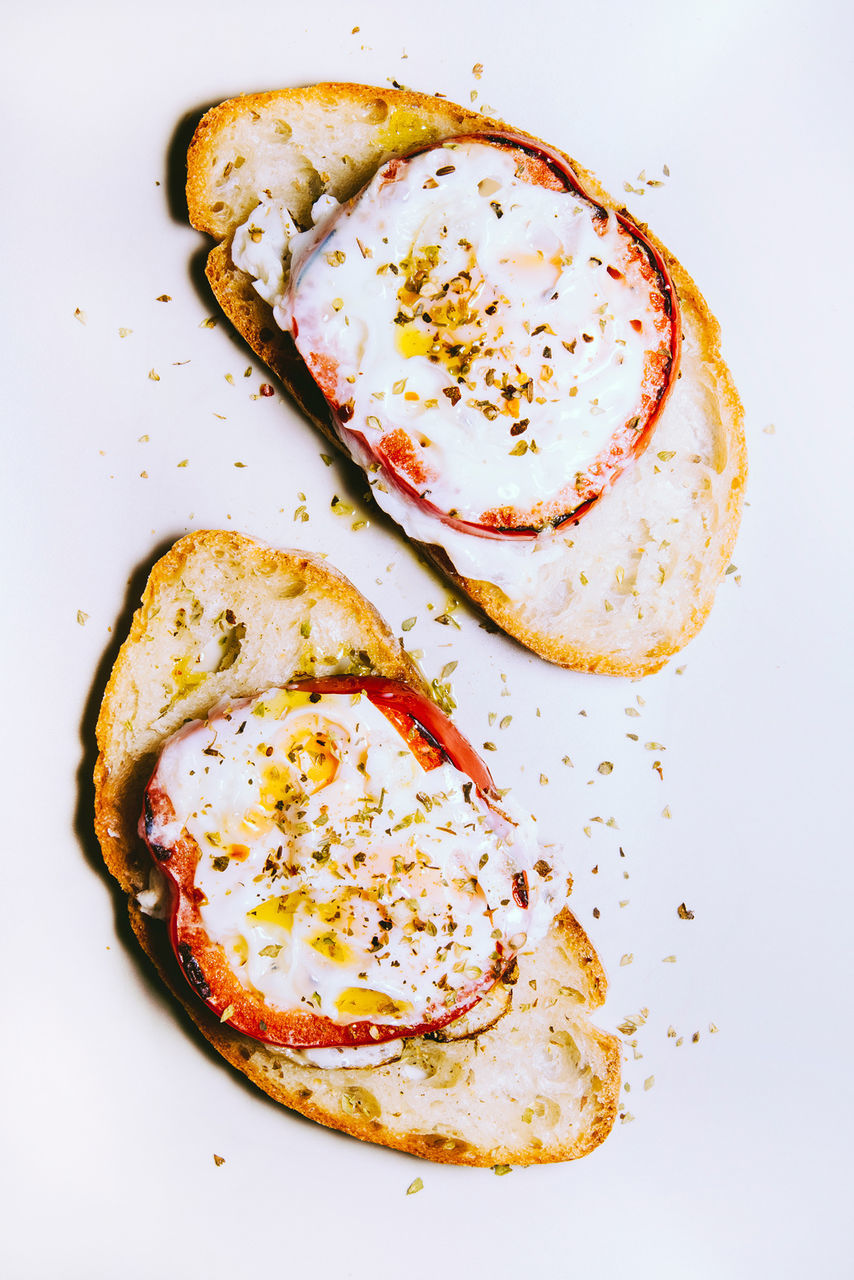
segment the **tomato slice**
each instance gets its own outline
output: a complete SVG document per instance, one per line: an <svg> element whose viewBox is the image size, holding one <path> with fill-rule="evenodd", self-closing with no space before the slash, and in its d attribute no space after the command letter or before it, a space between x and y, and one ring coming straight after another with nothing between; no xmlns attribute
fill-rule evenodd
<svg viewBox="0 0 854 1280"><path fill-rule="evenodd" d="M374 1044L440 1029L472 1008L511 962L514 952L497 941L494 966L469 984L455 990L451 1002L431 1005L417 1022L404 1025L363 1019L342 1024L304 1009L282 1009L272 1006L257 989L239 980L221 944L210 937L201 918L205 897L195 880L202 850L184 829L178 838L167 845L157 843L156 832L176 819L172 802L158 781L156 769L144 797L142 832L154 860L166 878L170 891L168 934L178 965L198 998L220 1021L261 1042L299 1048L346 1047ZM478 793L502 820L508 821L497 804L493 780L485 764L444 713L424 695L405 685L380 677L341 676L291 682L286 690L311 694L365 694L395 728L426 773L449 761L470 778ZM513 879L513 899L519 906L527 906L527 888L522 899L517 888L524 871Z"/></svg>
<svg viewBox="0 0 854 1280"><path fill-rule="evenodd" d="M326 398L341 439L366 466L379 470L400 494L445 525L473 535L492 538L533 538L542 531L578 521L647 445L677 376L681 343L681 328L677 294L664 258L642 229L625 212L610 213L589 196L569 164L552 149L515 134L494 132L425 146L389 163L381 173L381 187L396 182L410 160L427 152L473 141L509 151L516 162L516 178L525 184L575 194L586 209L598 236L605 237L615 218L619 257L604 268L627 300L638 301L638 317L630 320L629 339L638 349L638 380L627 417L615 419L605 443L572 468L573 475L556 473L554 489L546 496L496 504L476 513L437 503L432 496L436 470L429 460L430 444L405 420L396 420L390 408L380 436L364 429L350 399L340 400L339 366L332 351L301 348L308 368ZM536 424L546 421L532 401L534 381L516 365L520 376L486 400L476 399L485 389L455 354L455 349L435 326L435 306L418 293L425 277L433 289L429 269L411 272L409 283L417 318L407 329L415 353L449 369L449 385L443 390L456 414L475 405L495 423L495 454L537 452ZM544 376L539 361L541 349L553 356L546 336L527 359L534 378ZM559 334L553 342L571 351L576 343L595 342L595 333L582 332L571 339ZM591 395L583 381L569 389L567 395L584 394ZM587 328L595 330L601 320L592 314ZM429 414L424 414L424 430L429 431ZM602 413L595 398L592 413ZM537 401L546 403L548 395L540 394ZM536 382L539 393L548 388ZM454 334L453 323L444 332Z"/></svg>

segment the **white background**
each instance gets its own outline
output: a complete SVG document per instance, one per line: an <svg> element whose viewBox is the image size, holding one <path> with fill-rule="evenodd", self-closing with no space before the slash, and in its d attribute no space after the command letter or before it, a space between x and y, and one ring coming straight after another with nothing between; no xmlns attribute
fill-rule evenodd
<svg viewBox="0 0 854 1280"><path fill-rule="evenodd" d="M851 714L852 232L850 6L825 0L805 5L753 0L392 4L176 3L5 5L3 259L4 785L0 1215L0 1268L12 1279L315 1274L341 1276L843 1277L851 1274ZM128 935L123 906L101 869L90 822L94 716L110 664L153 558L186 529L221 526L328 553L392 623L418 617L406 638L431 678L453 658L457 724L477 743L494 740L493 774L573 850L576 911L598 946L612 982L603 1026L648 1011L626 1055L623 1119L600 1150L576 1164L495 1173L435 1166L329 1133L272 1104L212 1055L160 990ZM724 349L745 402L752 477L739 544L706 630L663 674L635 683L558 671L483 628L463 604L458 628L437 626L447 590L380 517L355 534L329 503L361 488L282 397L258 398L264 372L224 325L200 327L216 309L199 276L200 237L186 225L179 198L183 150L201 109L236 93L325 79L403 84L483 106L572 153L618 194L642 172L665 183L625 197L694 275L723 326ZM304 492L311 520L293 523Z"/></svg>

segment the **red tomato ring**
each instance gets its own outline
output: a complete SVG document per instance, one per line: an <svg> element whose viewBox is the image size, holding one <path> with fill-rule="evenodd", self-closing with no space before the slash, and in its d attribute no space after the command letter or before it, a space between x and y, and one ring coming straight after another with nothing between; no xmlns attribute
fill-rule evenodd
<svg viewBox="0 0 854 1280"><path fill-rule="evenodd" d="M142 835L169 888L168 936L180 970L197 997L219 1020L256 1041L293 1048L356 1047L416 1036L440 1029L469 1011L492 986L514 956L496 943L500 964L459 992L459 998L451 1008L435 1007L418 1023L403 1027L364 1020L344 1025L320 1015L300 1010L281 1011L266 1005L238 981L221 945L211 940L200 919L203 895L194 882L201 851L193 839L184 834L169 849L157 844L150 834L156 819L174 816L169 798L155 783L156 769L144 795ZM427 772L448 760L471 778L478 792L500 816L491 775L479 756L442 711L428 697L407 685L382 677L335 676L289 682L284 688L295 691L353 694L362 692L387 716Z"/></svg>
<svg viewBox="0 0 854 1280"><path fill-rule="evenodd" d="M447 526L475 536L494 539L533 539L547 527L556 529L578 522L619 476L631 460L644 451L676 379L681 351L681 319L677 292L664 257L636 222L624 210L613 210L618 223L641 248L656 278L670 322L669 362L664 380L642 425L638 428L625 424L614 432L611 452L620 454L616 459L599 456L589 465L592 472L608 468L604 481L596 490L595 481L588 485L588 491L572 509L539 525L498 527L454 516L432 503L399 471L391 467L361 432L350 428L347 408L332 401L322 385L318 384L327 401L338 433L345 442L349 439L357 444L357 453L370 458L394 487L417 506ZM422 145L388 163L388 181L392 180L401 164L419 154L455 143L481 141L522 151L538 162L547 166L560 182L562 189L574 191L605 219L609 211L589 195L565 158L547 145L515 133L495 131L454 137Z"/></svg>

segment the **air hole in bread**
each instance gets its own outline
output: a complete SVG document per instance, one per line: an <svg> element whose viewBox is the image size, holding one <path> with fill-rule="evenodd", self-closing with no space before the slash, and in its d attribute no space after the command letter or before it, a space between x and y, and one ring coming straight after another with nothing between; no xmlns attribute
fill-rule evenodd
<svg viewBox="0 0 854 1280"><path fill-rule="evenodd" d="M389 114L389 105L383 100L378 98L370 101L363 105L361 114L364 121L370 124L379 124L385 121Z"/></svg>
<svg viewBox="0 0 854 1280"><path fill-rule="evenodd" d="M558 1103L552 1099L538 1094L532 1109L532 1120L539 1120L547 1127L553 1127L557 1124L561 1114L561 1109Z"/></svg>
<svg viewBox="0 0 854 1280"><path fill-rule="evenodd" d="M567 1030L560 1029L552 1032L550 1036L550 1043L564 1049L570 1061L573 1071L577 1069L581 1056L579 1048L575 1040Z"/></svg>
<svg viewBox="0 0 854 1280"><path fill-rule="evenodd" d="M292 194L289 204L290 212L301 231L312 227L311 210L313 205L324 192L325 186L321 175L309 159L300 153L293 157L293 169L289 181Z"/></svg>
<svg viewBox="0 0 854 1280"><path fill-rule="evenodd" d="M240 623L230 629L222 638L220 642L222 646L222 654L215 671L220 672L231 668L239 658L246 632L245 624Z"/></svg>
<svg viewBox="0 0 854 1280"><path fill-rule="evenodd" d="M286 120L278 118L275 122L275 130L278 140L284 142L288 141L291 137L293 132L292 128Z"/></svg>
<svg viewBox="0 0 854 1280"><path fill-rule="evenodd" d="M211 205L211 211L214 213L219 213L225 210L227 205L222 201L218 201Z"/></svg>

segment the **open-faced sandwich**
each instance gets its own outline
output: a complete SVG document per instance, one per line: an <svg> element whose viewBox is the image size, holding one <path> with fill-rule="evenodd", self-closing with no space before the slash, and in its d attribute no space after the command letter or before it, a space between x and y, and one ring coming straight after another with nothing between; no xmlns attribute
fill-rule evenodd
<svg viewBox="0 0 854 1280"><path fill-rule="evenodd" d="M307 553L275 550L233 533L203 532L184 537L155 565L106 690L97 728L96 827L107 866L127 893L132 928L163 978L215 1049L275 1099L332 1128L432 1159L474 1165L523 1164L571 1159L589 1152L607 1135L615 1115L620 1073L620 1044L588 1020L604 997L605 979L598 957L566 905L570 882L561 851L541 845L534 821L498 795L487 767L433 700L417 669L375 611L343 576Z"/></svg>
<svg viewBox="0 0 854 1280"><path fill-rule="evenodd" d="M719 352L719 327L689 276L663 245L603 190L593 174L543 142L436 97L355 85L326 84L236 98L205 114L190 147L187 192L191 223L216 239L206 268L214 293L231 321L321 429L363 467L377 502L496 623L542 656L568 667L640 675L658 668L698 630L709 610L736 538L746 466L740 401Z"/></svg>

